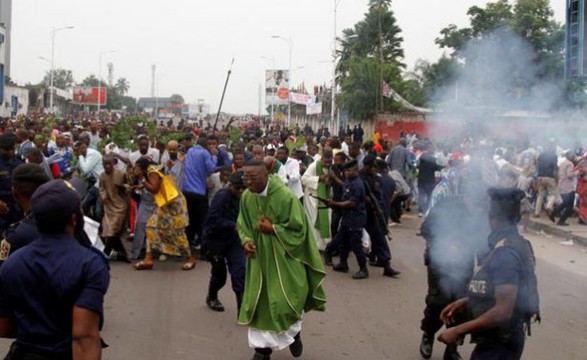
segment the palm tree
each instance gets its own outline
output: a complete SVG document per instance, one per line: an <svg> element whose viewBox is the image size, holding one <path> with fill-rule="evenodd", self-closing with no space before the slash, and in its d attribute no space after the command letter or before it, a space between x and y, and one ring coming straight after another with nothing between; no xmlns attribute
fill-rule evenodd
<svg viewBox="0 0 587 360"><path fill-rule="evenodd" d="M115 90L118 94L123 95L124 95L129 91L130 85L127 79L125 78L119 78L116 83L114 87Z"/></svg>

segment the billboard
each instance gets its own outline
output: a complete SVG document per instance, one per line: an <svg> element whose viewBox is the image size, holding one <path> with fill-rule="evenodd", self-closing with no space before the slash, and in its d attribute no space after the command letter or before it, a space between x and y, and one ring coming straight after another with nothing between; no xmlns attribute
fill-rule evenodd
<svg viewBox="0 0 587 360"><path fill-rule="evenodd" d="M107 99L107 92L105 87L75 87L73 94L73 103L81 105L106 105Z"/></svg>
<svg viewBox="0 0 587 360"><path fill-rule="evenodd" d="M289 102L290 90L290 79L288 70L266 70L265 79L265 90L266 92L265 97L267 105L287 105Z"/></svg>

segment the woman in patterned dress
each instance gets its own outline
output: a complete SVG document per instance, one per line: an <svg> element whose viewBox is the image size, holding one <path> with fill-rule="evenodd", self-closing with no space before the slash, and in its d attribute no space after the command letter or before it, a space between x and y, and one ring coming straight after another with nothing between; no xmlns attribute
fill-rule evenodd
<svg viewBox="0 0 587 360"><path fill-rule="evenodd" d="M153 261L152 250L156 250L166 255L175 256L184 256L187 260L182 267L183 270L192 270L195 266L195 258L192 256L186 234L185 229L188 224L186 200L180 192L179 196L165 205L160 207L156 207L153 213L148 219L146 229L146 255L144 260L140 261L134 265L135 269L140 270L151 270L154 264ZM139 179L140 186L153 194L158 194L162 185L162 181L163 175L154 163L149 158L141 158L135 163L134 172L135 176Z"/></svg>

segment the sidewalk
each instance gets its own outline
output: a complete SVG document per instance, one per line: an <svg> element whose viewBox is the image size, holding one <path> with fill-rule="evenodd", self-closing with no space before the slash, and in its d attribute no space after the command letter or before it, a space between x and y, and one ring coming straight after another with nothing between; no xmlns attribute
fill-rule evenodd
<svg viewBox="0 0 587 360"><path fill-rule="evenodd" d="M537 231L542 231L547 234L563 238L567 240L572 239L576 243L583 246L587 246L587 225L581 225L577 223L577 219L576 217L568 219L569 226L558 226L549 220L543 212L539 218L535 218L531 216L530 220L529 229Z"/></svg>

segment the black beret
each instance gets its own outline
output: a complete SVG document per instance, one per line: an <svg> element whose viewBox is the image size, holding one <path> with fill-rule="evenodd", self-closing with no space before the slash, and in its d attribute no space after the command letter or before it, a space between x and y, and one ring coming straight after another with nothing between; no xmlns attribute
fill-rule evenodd
<svg viewBox="0 0 587 360"><path fill-rule="evenodd" d="M78 210L80 206L80 196L74 187L68 182L64 180L53 180L44 184L37 189L31 198L32 212L35 217L50 215L56 213L60 213L66 216L70 216Z"/></svg>
<svg viewBox="0 0 587 360"><path fill-rule="evenodd" d="M354 168L358 167L358 163L357 160L351 160L343 165L343 169L345 170Z"/></svg>
<svg viewBox="0 0 587 360"><path fill-rule="evenodd" d="M230 176L229 181L233 186L240 187L245 187L243 176L244 175L243 171L237 171Z"/></svg>
<svg viewBox="0 0 587 360"><path fill-rule="evenodd" d="M12 175L12 184L30 183L39 184L43 184L51 180L45 171L40 165L31 163L25 163L27 164L22 164L16 167Z"/></svg>
<svg viewBox="0 0 587 360"><path fill-rule="evenodd" d="M16 135L13 133L6 133L1 135L0 136L0 148L4 149L8 149L14 147L16 144Z"/></svg>

